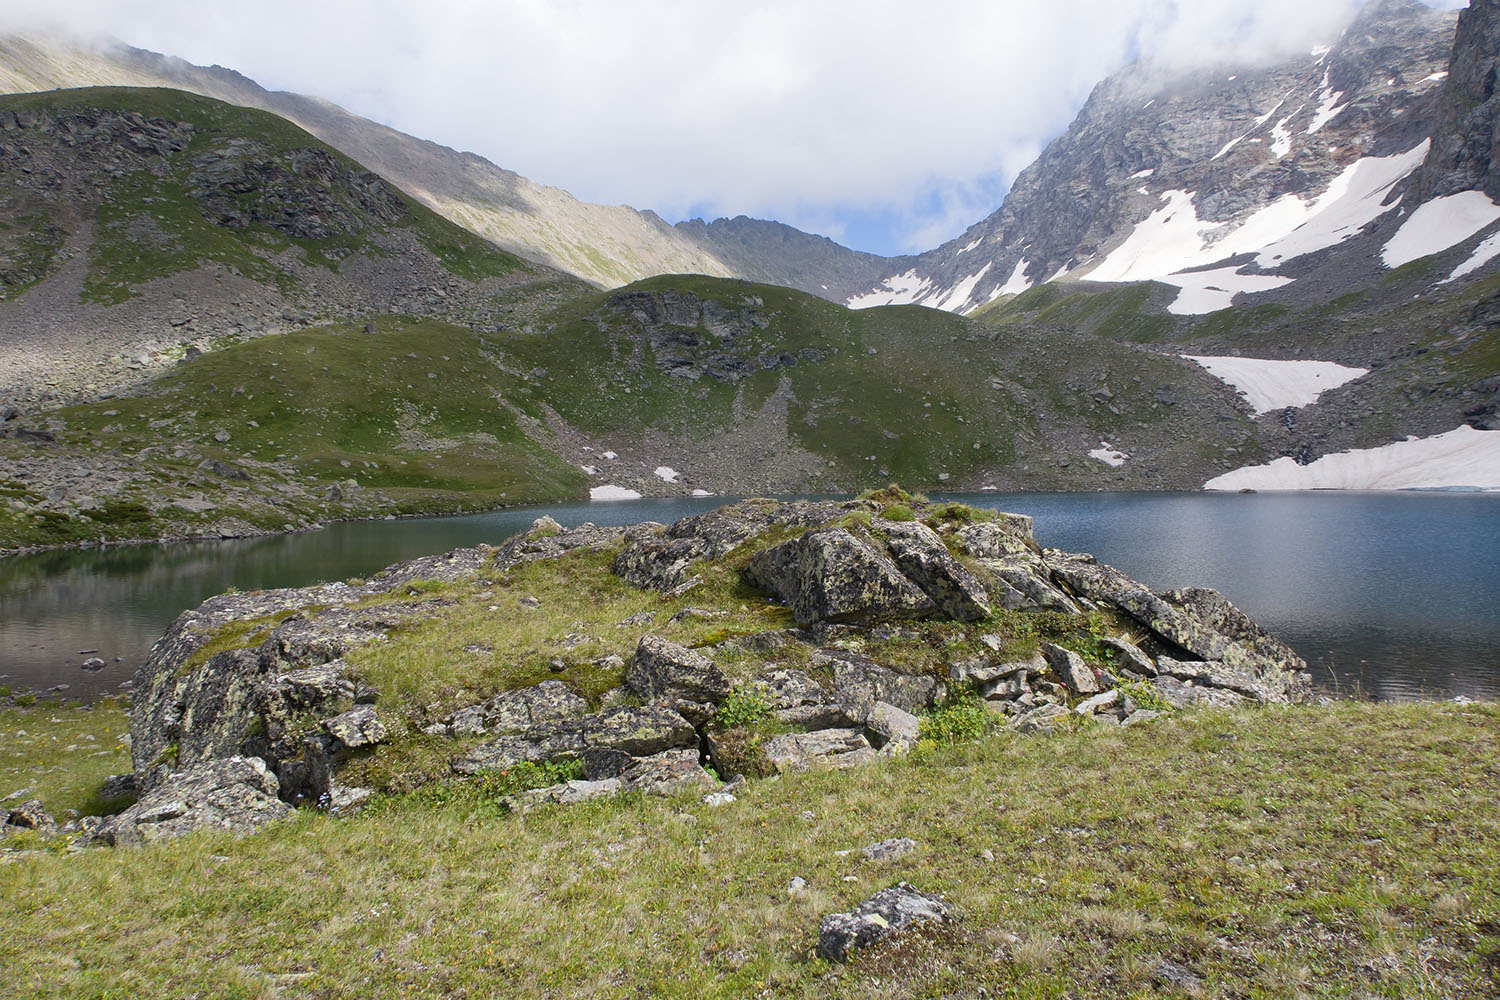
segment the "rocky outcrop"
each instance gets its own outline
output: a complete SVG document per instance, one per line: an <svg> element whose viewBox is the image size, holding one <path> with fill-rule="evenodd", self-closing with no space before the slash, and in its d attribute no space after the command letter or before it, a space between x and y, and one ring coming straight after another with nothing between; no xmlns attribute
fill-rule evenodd
<svg viewBox="0 0 1500 1000"><path fill-rule="evenodd" d="M455 773L470 775L489 770L500 770L520 762L582 761L588 779L619 776L637 759L676 749L698 747L698 734L690 722L677 713L666 708L625 706L581 717L539 725L513 736L502 737L476 747L453 762Z"/></svg>
<svg viewBox="0 0 1500 1000"><path fill-rule="evenodd" d="M177 619L137 676L131 735L141 798L112 838L119 841L284 815L264 799L345 809L370 793L339 781L349 762L407 738L350 661L406 624L436 614L457 598L423 597L417 580L481 581L486 600L506 567L619 545L615 570L638 585L670 588L684 574L722 573L725 558L785 602L802 625L738 636L694 649L654 632L639 633L633 657L598 657L591 669L617 673L625 684L599 699L599 710L557 678L496 694L427 723L424 739L455 740L449 763L459 781L522 764L577 763L581 778L513 798L517 809L633 790L661 794L714 790L705 759L724 777L817 766L858 767L892 756L922 737L923 714L974 696L1017 732L1044 732L1085 719L1101 726L1147 722L1169 706L1291 702L1307 695L1303 661L1215 591L1192 588L1160 594L1085 555L1037 550L1028 518L980 513L894 522L875 516L876 502L799 503L753 500L663 526L565 529L545 518L497 549L467 549L391 567L367 583L218 597ZM1007 592L1056 596L1038 632L991 611ZM663 628L717 620L715 609L692 608L669 617ZM743 699L733 722L717 723L721 707L735 694ZM1109 634L1105 625L1124 616L1137 624L1128 634ZM649 611L617 624L640 628L658 619ZM773 733L751 732L762 714L776 720ZM903 621L918 613L941 620L920 627ZM1091 613L1055 613L1059 602ZM1009 566L1011 582L987 566Z"/></svg>
<svg viewBox="0 0 1500 1000"><path fill-rule="evenodd" d="M292 808L278 798L279 782L260 758L234 756L202 763L170 776L117 816L111 817L98 832L99 839L111 845L129 845L209 829L245 831L290 815Z"/></svg>
<svg viewBox="0 0 1500 1000"><path fill-rule="evenodd" d="M821 922L818 944L819 954L830 961L847 962L858 952L866 950L918 924L931 922L944 923L951 920L952 916L946 904L937 896L920 892L903 881L896 886L877 892L849 912L829 914Z"/></svg>
<svg viewBox="0 0 1500 1000"><path fill-rule="evenodd" d="M1497 79L1500 75L1500 5L1492 0L1473 0L1468 8L1459 12L1453 48L1433 135L1433 143L1415 186L1418 197L1424 200L1474 189L1481 190L1495 199L1500 199L1500 163L1494 154L1500 135L1500 95L1497 91Z"/></svg>

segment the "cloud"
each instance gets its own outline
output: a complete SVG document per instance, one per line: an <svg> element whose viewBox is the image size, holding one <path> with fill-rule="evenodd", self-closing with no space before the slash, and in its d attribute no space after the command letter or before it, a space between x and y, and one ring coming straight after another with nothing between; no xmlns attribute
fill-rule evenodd
<svg viewBox="0 0 1500 1000"><path fill-rule="evenodd" d="M48 16L77 30L94 30L142 47L239 70L267 87L315 94L413 134L480 153L500 165L589 200L653 208L670 220L690 211L826 221L825 230L859 230L863 219L889 219L886 237L867 236L876 250L920 249L942 241L993 210L1015 175L1047 140L1063 130L1098 80L1138 54L1164 61L1261 58L1333 37L1358 6L1354 0L930 0L920 8L890 0L768 0L730 5L681 0L435 0L419 5L397 0L264 0L256 4L178 0L54 0ZM36 21L34 0L0 0L0 26Z"/></svg>

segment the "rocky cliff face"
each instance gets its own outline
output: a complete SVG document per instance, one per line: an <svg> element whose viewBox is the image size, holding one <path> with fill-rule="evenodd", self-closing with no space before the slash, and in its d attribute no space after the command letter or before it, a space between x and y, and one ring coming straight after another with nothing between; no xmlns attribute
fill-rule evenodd
<svg viewBox="0 0 1500 1000"><path fill-rule="evenodd" d="M1160 277L1147 261L1138 266L1099 267L1144 223L1163 212L1184 220L1190 207L1200 230L1226 230L1289 197L1308 203L1326 192L1345 171L1360 160L1407 155L1429 137L1453 38L1454 17L1411 0L1378 0L1367 7L1336 43L1271 67L1228 67L1176 76L1149 65L1134 65L1102 82L1067 131L1019 176L999 211L850 301L858 306L913 302L961 312L1070 274L1114 280ZM1156 245L1157 257L1173 248Z"/></svg>
<svg viewBox="0 0 1500 1000"><path fill-rule="evenodd" d="M1494 148L1500 136L1500 95L1496 94L1500 65L1500 5L1491 0L1473 0L1469 9L1460 12L1446 88L1438 110L1433 145L1419 180L1419 192L1425 197L1441 197L1472 189L1482 190L1493 198L1500 197L1500 166L1494 159Z"/></svg>

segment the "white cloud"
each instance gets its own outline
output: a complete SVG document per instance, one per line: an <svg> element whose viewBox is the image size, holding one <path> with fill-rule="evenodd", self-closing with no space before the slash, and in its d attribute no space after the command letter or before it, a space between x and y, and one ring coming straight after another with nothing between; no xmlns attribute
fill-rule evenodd
<svg viewBox="0 0 1500 1000"><path fill-rule="evenodd" d="M237 69L268 87L314 94L422 137L481 153L500 165L594 201L649 207L672 219L692 207L786 219L826 218L833 230L864 213L886 216L910 248L932 246L992 211L1014 176L1071 118L1097 80L1137 54L1173 61L1255 57L1331 39L1358 5L1352 0L1067 0L931 0L920 9L886 0L769 0L731 5L682 0L431 0L421 5L395 0L263 0L255 5L217 0L53 0L49 16L77 30L96 30L142 47ZM36 22L35 0L0 0L0 27Z"/></svg>

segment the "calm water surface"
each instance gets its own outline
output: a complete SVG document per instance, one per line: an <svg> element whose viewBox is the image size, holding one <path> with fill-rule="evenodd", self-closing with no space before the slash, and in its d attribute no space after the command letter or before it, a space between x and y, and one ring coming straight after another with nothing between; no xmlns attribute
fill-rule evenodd
<svg viewBox="0 0 1500 1000"><path fill-rule="evenodd" d="M1217 588L1308 659L1322 684L1386 698L1445 695L1500 698L1500 496L1492 494L1208 493L957 495L966 502L1033 515L1041 544L1091 553L1157 589L1194 585ZM65 684L69 697L114 690L131 677L150 646L178 613L232 586L244 591L367 576L390 563L481 542L498 543L544 513L567 525L668 521L727 502L720 497L527 507L451 518L347 523L304 534L257 539L56 552L0 560L0 683L39 690ZM78 669L87 656L101 656L109 666L95 674Z"/></svg>

